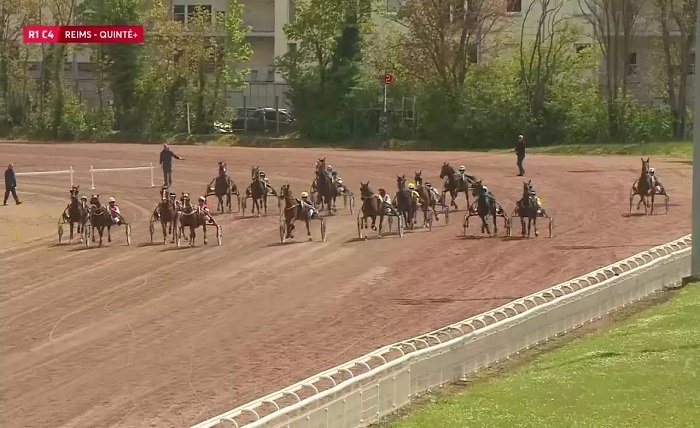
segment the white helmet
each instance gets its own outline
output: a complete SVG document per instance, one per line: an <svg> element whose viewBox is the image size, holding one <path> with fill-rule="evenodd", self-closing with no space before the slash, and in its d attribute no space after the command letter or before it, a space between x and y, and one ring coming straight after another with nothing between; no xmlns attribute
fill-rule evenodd
<svg viewBox="0 0 700 428"><path fill-rule="evenodd" d="M487 186L483 186L483 190L484 192L488 192L489 190Z"/></svg>
<svg viewBox="0 0 700 428"><path fill-rule="evenodd" d="M466 169L464 165L462 165L459 167L459 171L465 171L465 169Z"/></svg>
<svg viewBox="0 0 700 428"><path fill-rule="evenodd" d="M199 201L204 202L206 201L206 198L204 196L200 196L199 199Z"/></svg>
<svg viewBox="0 0 700 428"><path fill-rule="evenodd" d="M117 201L116 200L114 197L110 197L109 199L109 203L113 203Z"/></svg>
<svg viewBox="0 0 700 428"><path fill-rule="evenodd" d="M649 173L653 174L655 173L655 169L652 167L650 168L649 169Z"/></svg>

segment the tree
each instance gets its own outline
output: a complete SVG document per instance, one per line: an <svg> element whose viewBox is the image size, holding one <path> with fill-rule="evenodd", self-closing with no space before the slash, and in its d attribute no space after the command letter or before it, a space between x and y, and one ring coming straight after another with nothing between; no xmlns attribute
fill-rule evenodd
<svg viewBox="0 0 700 428"><path fill-rule="evenodd" d="M592 27L594 37L599 47L604 62L605 88L608 112L610 134L614 137L621 137L624 114L624 108L628 90L629 76L634 71L628 68L631 42L635 34L637 19L646 0L578 0L583 15Z"/></svg>
<svg viewBox="0 0 700 428"><path fill-rule="evenodd" d="M681 139L686 137L688 118L688 103L687 99L688 85L688 77L694 67L694 46L696 26L696 14L697 0L655 0L657 15L662 34L661 38L665 70L664 79L672 123L674 139Z"/></svg>
<svg viewBox="0 0 700 428"><path fill-rule="evenodd" d="M575 64L572 58L574 42L579 38L579 33L567 17L562 12L565 0L534 0L527 9L521 24L519 48L520 79L528 99L532 116L542 121L546 118L549 91L556 78L570 71ZM529 18L535 16L535 32L533 40L529 40L526 28L530 27L531 23Z"/></svg>
<svg viewBox="0 0 700 428"><path fill-rule="evenodd" d="M398 15L398 22L405 27L401 45L402 59L406 70L410 70L414 78L421 82L429 82L437 80L444 89L458 92L463 87L470 65L477 62L479 52L487 47L486 40L491 34L504 28L505 2L500 0L407 0L402 6Z"/></svg>

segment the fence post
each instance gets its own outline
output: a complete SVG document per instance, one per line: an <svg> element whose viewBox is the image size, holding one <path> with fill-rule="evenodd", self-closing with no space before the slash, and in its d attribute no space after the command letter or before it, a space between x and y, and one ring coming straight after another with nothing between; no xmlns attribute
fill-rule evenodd
<svg viewBox="0 0 700 428"><path fill-rule="evenodd" d="M155 187L154 180L154 167L152 161L150 164L150 174L151 186L152 188Z"/></svg>
<svg viewBox="0 0 700 428"><path fill-rule="evenodd" d="M187 131L188 135L191 135L191 131L190 112L190 105L188 101L186 104L187 126Z"/></svg>
<svg viewBox="0 0 700 428"><path fill-rule="evenodd" d="M72 166L69 167L70 173L70 179L71 187L74 186L74 171Z"/></svg>
<svg viewBox="0 0 700 428"><path fill-rule="evenodd" d="M245 134L248 130L248 123L247 104L247 96L243 95L243 101L244 121L244 132Z"/></svg>
<svg viewBox="0 0 700 428"><path fill-rule="evenodd" d="M91 190L95 190L94 179L94 169L92 164L90 167L91 185Z"/></svg>
<svg viewBox="0 0 700 428"><path fill-rule="evenodd" d="M276 120L276 134L278 134L279 136L280 130L280 123L279 104L279 96L275 94L275 100Z"/></svg>

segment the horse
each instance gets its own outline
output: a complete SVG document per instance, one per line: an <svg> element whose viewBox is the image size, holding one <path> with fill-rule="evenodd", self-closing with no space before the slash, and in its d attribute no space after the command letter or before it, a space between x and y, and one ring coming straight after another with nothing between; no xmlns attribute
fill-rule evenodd
<svg viewBox="0 0 700 428"><path fill-rule="evenodd" d="M92 242L95 242L95 230L97 230L99 237L99 247L103 247L103 239L104 229L107 228L108 242L111 242L111 228L114 223L108 207L102 205L99 199L99 194L91 195L89 210L90 221L92 228Z"/></svg>
<svg viewBox="0 0 700 428"><path fill-rule="evenodd" d="M69 223L70 229L70 233L69 242L72 241L74 234L74 224L77 223L77 232L80 237L80 242L83 242L82 232L84 227L85 227L88 219L88 210L84 202L79 197L79 185L75 186L72 186L69 191L70 195L70 202L62 214L62 218Z"/></svg>
<svg viewBox="0 0 700 428"><path fill-rule="evenodd" d="M222 212L224 211L224 196L226 196L226 202L225 206L231 210L231 204L232 194L235 190L235 185L232 179L227 174L227 164L224 160L219 162L218 176L210 182L206 189L208 194L212 189L217 199L217 211Z"/></svg>
<svg viewBox="0 0 700 428"><path fill-rule="evenodd" d="M156 209L157 213L157 217L161 223L163 235L163 243L166 243L168 234L171 234L171 243L175 241L174 228L176 227L177 211L175 201L170 198L167 187L163 187L161 193L161 200Z"/></svg>
<svg viewBox="0 0 700 428"><path fill-rule="evenodd" d="M284 219L286 227L286 234L285 239L294 239L293 232L295 228L294 224L296 220L304 221L306 226L308 239L312 240L310 229L310 222L309 207L304 205L298 199L294 198L289 184L285 184L281 186L280 198L284 200L285 204L283 211Z"/></svg>
<svg viewBox="0 0 700 428"><path fill-rule="evenodd" d="M472 195L477 198L477 213L482 222L482 233L487 233L491 236L496 236L498 234L497 223L497 205L494 198L486 189L481 180L475 182L475 183ZM489 217L493 218L494 234L491 235L490 228L487 219Z"/></svg>
<svg viewBox="0 0 700 428"><path fill-rule="evenodd" d="M445 198L445 194L449 192L451 196L451 204L455 209L459 209L455 201L459 194L463 192L467 200L467 207L470 206L469 196L468 191L469 193L470 182L475 182L476 180L474 176L468 175L465 174L467 180L462 180L460 176L448 162L444 162L441 168L440 177L442 179L447 178L442 194L443 199Z"/></svg>
<svg viewBox="0 0 700 428"><path fill-rule="evenodd" d="M253 214L257 207L258 216L261 216L260 210L262 206L265 214L267 213L267 196L268 192L267 185L260 175L260 166L254 166L251 171L252 182L247 191L247 196L251 196L253 203L253 207L251 211Z"/></svg>
<svg viewBox="0 0 700 428"><path fill-rule="evenodd" d="M179 211L177 215L178 231L184 237L184 228L189 226L189 236L188 238L190 247L195 246L196 230L200 225L203 229L203 234L204 244L207 245L206 224L206 214L196 206L192 205L189 194L183 192L181 198L183 206L181 211Z"/></svg>
<svg viewBox="0 0 700 428"><path fill-rule="evenodd" d="M373 230L377 230L376 221L377 215L379 219L378 237L382 238L382 230L384 217L386 213L386 208L383 201L369 188L369 180L366 184L361 182L360 195L362 202L361 210L362 214L361 218L363 223L364 229L368 229L367 220L368 217L372 219L371 228Z"/></svg>
<svg viewBox="0 0 700 428"><path fill-rule="evenodd" d="M338 191L337 184L327 172L326 163L326 159L324 158L318 160L316 165L318 201L319 205L319 211L323 211L324 203L327 205L329 213L332 213L336 211L336 199L338 195Z"/></svg>
<svg viewBox="0 0 700 428"><path fill-rule="evenodd" d="M641 168L640 176L637 181L635 186L633 186L633 193L630 198L630 206L635 195L639 195L640 199L637 206L637 210L640 210L642 204L644 204L645 214L653 214L654 206L654 199L655 191L651 174L649 173L650 161L649 157L645 160L641 158L642 165ZM647 198L651 199L650 205L647 201ZM648 206L652 209L648 212Z"/></svg>
<svg viewBox="0 0 700 428"><path fill-rule="evenodd" d="M416 187L416 191L419 193L421 201L421 207L423 214L423 226L426 227L428 223L428 212L431 208L435 221L439 221L439 217L436 211L436 207L439 201L434 193L423 184L422 171L416 171L414 175L414 180Z"/></svg>
<svg viewBox="0 0 700 428"><path fill-rule="evenodd" d="M531 227L534 226L534 232L536 237L538 236L537 221L539 207L538 207L533 187L530 179L526 182L523 182L523 189L522 198L516 202L516 212L520 218L522 229L522 237L526 236L525 222L525 218L528 218L527 233L527 237L530 237Z"/></svg>
<svg viewBox="0 0 700 428"><path fill-rule="evenodd" d="M405 175L397 176L397 183L398 191L395 197L395 202L397 210L403 217L408 228L413 229L415 220L415 214L417 210L417 206L411 190L407 188Z"/></svg>

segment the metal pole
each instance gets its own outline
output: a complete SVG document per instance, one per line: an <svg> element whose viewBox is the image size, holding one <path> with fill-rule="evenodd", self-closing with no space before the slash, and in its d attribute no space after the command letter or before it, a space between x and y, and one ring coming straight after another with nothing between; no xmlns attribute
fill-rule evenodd
<svg viewBox="0 0 700 428"><path fill-rule="evenodd" d="M94 169L92 165L90 166L91 184L91 190L95 190L94 179Z"/></svg>
<svg viewBox="0 0 700 428"><path fill-rule="evenodd" d="M247 96L243 95L243 104L244 124L244 133L246 133L248 129L248 123L247 104Z"/></svg>
<svg viewBox="0 0 700 428"><path fill-rule="evenodd" d="M74 171L72 166L71 165L69 169L70 171L70 180L71 188L74 184Z"/></svg>
<svg viewBox="0 0 700 428"><path fill-rule="evenodd" d="M383 100L383 111L386 115L387 111L387 86L388 86L385 81L384 85Z"/></svg>
<svg viewBox="0 0 700 428"><path fill-rule="evenodd" d="M280 130L280 122L279 103L279 96L275 95L275 100L276 120L276 134L278 134L279 136Z"/></svg>
<svg viewBox="0 0 700 428"><path fill-rule="evenodd" d="M155 187L154 180L154 167L152 161L150 164L150 173L151 187Z"/></svg>
<svg viewBox="0 0 700 428"><path fill-rule="evenodd" d="M188 135L191 135L191 131L190 114L190 106L189 102L187 103L186 104L187 123L187 129Z"/></svg>
<svg viewBox="0 0 700 428"><path fill-rule="evenodd" d="M695 241L700 241L700 125L700 85L700 80L698 77L698 70L700 70L700 55L695 55L695 62L694 93L694 98L693 153L692 205L692 238L693 242L691 260L691 276L695 278L700 278L700 243L696 244ZM695 46L700 46L700 33L696 24L695 34L696 40ZM696 16L700 16L700 2L697 2Z"/></svg>

